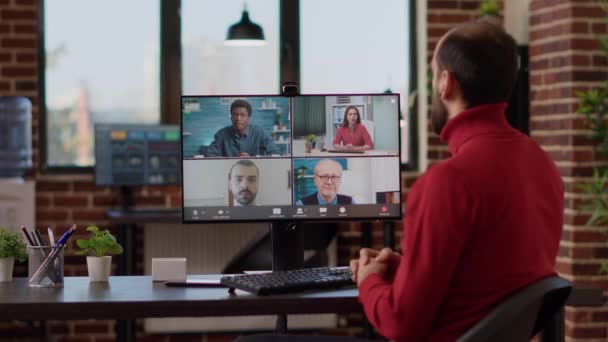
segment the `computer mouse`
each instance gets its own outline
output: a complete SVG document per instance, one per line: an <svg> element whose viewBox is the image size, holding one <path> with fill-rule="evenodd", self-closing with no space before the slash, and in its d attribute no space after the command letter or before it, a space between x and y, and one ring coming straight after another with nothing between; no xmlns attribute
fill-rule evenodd
<svg viewBox="0 0 608 342"><path fill-rule="evenodd" d="M325 152L328 150L326 148L322 148L321 151L321 152Z"/></svg>

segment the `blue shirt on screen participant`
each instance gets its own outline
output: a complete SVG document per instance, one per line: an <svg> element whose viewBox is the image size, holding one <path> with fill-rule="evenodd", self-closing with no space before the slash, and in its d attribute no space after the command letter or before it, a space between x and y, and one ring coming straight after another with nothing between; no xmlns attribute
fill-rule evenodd
<svg viewBox="0 0 608 342"><path fill-rule="evenodd" d="M245 134L239 135L233 126L228 126L221 129L214 135L214 140L210 145L207 152L207 156L212 157L239 157L246 153L250 156L280 154L280 152L273 139L266 133L262 127L253 124L249 124L246 130Z"/></svg>
<svg viewBox="0 0 608 342"><path fill-rule="evenodd" d="M207 151L207 156L212 157L251 157L259 155L271 155L280 153L272 138L259 126L250 124L252 109L250 103L242 99L238 99L233 101L230 107L230 117L232 124L219 130L214 136L214 140L210 145Z"/></svg>

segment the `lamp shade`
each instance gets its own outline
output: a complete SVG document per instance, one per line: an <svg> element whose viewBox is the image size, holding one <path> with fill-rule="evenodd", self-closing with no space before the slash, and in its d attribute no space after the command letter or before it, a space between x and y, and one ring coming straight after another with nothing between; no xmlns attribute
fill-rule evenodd
<svg viewBox="0 0 608 342"><path fill-rule="evenodd" d="M247 10L243 10L240 22L237 23L230 26L228 30L226 39L224 44L230 46L261 46L266 44L262 27L249 19L249 15Z"/></svg>

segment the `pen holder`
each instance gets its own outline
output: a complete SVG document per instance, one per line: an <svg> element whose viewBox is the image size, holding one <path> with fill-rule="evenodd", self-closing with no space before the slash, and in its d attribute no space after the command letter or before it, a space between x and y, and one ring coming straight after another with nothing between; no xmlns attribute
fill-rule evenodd
<svg viewBox="0 0 608 342"><path fill-rule="evenodd" d="M61 287L64 283L63 268L64 270L64 254L65 246L61 246L57 247L53 246L27 246L28 254L28 269L29 287Z"/></svg>

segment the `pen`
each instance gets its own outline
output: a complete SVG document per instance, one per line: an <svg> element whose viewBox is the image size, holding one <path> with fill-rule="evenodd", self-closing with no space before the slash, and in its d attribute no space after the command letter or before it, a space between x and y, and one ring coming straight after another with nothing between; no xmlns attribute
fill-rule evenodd
<svg viewBox="0 0 608 342"><path fill-rule="evenodd" d="M27 231L27 230L25 226L21 226L22 231L25 237L30 245L31 246L35 246L35 245L32 239Z"/></svg>
<svg viewBox="0 0 608 342"><path fill-rule="evenodd" d="M50 245L50 246L54 247L55 245L55 241L52 227L48 226L47 229ZM60 263L56 258L54 262L58 277L61 277L62 272Z"/></svg>
<svg viewBox="0 0 608 342"><path fill-rule="evenodd" d="M48 233L49 241L51 246L53 246L55 245L55 241L53 232L52 227L49 226L47 229Z"/></svg>
<svg viewBox="0 0 608 342"><path fill-rule="evenodd" d="M60 246L66 243L67 240L71 235L76 228L76 226L75 224L71 226L70 229L63 234L57 243L56 246Z"/></svg>

